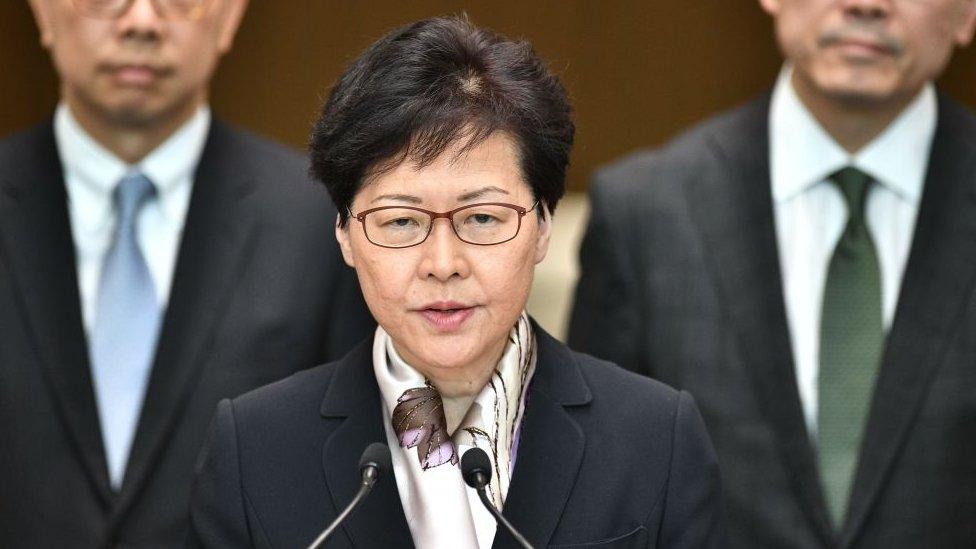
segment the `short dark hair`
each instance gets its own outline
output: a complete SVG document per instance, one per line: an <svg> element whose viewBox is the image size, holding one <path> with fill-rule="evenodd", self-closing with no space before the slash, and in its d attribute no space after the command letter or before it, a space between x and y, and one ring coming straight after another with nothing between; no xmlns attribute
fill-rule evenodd
<svg viewBox="0 0 976 549"><path fill-rule="evenodd" d="M312 175L326 185L344 223L353 199L367 178L393 168L408 159L424 167L459 140L467 140L461 151L470 149L498 130L505 132L517 146L522 174L538 201L552 212L565 190L565 175L574 136L574 125L565 89L528 42L510 40L494 32L478 28L462 16L430 18L404 26L379 39L351 63L331 91L311 134L310 149Z"/></svg>

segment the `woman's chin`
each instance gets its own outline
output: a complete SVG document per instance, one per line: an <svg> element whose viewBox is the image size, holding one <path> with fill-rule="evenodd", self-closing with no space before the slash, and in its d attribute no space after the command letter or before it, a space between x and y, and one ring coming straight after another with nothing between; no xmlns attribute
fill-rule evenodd
<svg viewBox="0 0 976 549"><path fill-rule="evenodd" d="M417 366L433 372L439 372L447 374L453 371L457 371L468 367L475 362L479 354L474 350L465 345L440 345L435 349L430 349L425 352L421 352L418 357L420 364Z"/></svg>

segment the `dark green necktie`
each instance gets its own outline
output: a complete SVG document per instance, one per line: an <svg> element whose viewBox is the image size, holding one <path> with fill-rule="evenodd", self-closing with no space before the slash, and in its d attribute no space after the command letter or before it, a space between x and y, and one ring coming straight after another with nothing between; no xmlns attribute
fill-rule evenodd
<svg viewBox="0 0 976 549"><path fill-rule="evenodd" d="M827 503L836 528L840 531L846 515L850 491L857 465L859 451L884 344L880 271L875 247L865 221L865 201L871 177L855 168L844 168L830 178L840 189L847 204L849 215L847 224L830 260L824 294L821 323L817 445L819 462Z"/></svg>

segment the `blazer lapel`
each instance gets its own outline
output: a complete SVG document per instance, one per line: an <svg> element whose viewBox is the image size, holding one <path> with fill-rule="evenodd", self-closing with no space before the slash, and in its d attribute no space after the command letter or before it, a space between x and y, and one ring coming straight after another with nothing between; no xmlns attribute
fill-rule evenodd
<svg viewBox="0 0 976 549"><path fill-rule="evenodd" d="M976 198L973 185L976 155L971 115L944 98L940 98L938 124L933 140L928 170L909 259L904 276L895 319L890 331L863 441L858 469L853 488L849 517L843 537L843 546L850 546L860 532L920 407L930 383L941 362L971 293L976 272Z"/></svg>
<svg viewBox="0 0 976 549"><path fill-rule="evenodd" d="M76 270L74 245L68 216L66 191L51 124L47 123L38 130L21 163L17 166L4 167L9 171L1 182L4 193L0 195L0 249L12 271L23 314L59 414L96 493L107 508L114 496L110 487L90 374L87 345L83 328Z"/></svg>
<svg viewBox="0 0 976 549"><path fill-rule="evenodd" d="M323 464L328 488L337 513L346 507L359 489L358 461L362 452L372 442L387 443L379 390L373 375L371 341L360 346L341 361L328 388L321 410L323 417L340 423L323 447ZM411 535L406 522L395 479L391 471L386 478L380 478L370 494L361 504L359 509L347 518L342 527L352 541L353 547L413 547Z"/></svg>
<svg viewBox="0 0 976 549"><path fill-rule="evenodd" d="M706 259L724 300L745 366L751 376L759 405L773 430L797 498L811 525L825 543L833 538L826 513L814 455L804 421L796 380L785 310L775 232L768 160L768 116L769 96L737 112L738 119L714 136L710 144L717 157L706 173L686 186L688 206L702 234Z"/></svg>
<svg viewBox="0 0 976 549"><path fill-rule="evenodd" d="M177 261L171 294L157 347L156 356L114 519L116 526L142 488L165 444L200 374L212 333L227 305L238 273L244 270L253 250L256 216L250 212L248 198L255 188L246 169L246 151L234 146L236 141L230 130L214 120L197 170Z"/></svg>
<svg viewBox="0 0 976 549"><path fill-rule="evenodd" d="M512 480L503 510L504 516L536 547L544 547L549 544L575 483L583 457L585 436L565 407L586 405L593 399L574 359L568 351L533 322L538 345L538 356L536 369L529 391ZM503 528L498 527L493 548L518 547L514 539Z"/></svg>

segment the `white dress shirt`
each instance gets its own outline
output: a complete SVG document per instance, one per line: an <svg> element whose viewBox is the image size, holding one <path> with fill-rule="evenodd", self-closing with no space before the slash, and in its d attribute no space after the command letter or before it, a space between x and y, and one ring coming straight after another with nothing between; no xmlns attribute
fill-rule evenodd
<svg viewBox="0 0 976 549"><path fill-rule="evenodd" d="M203 106L171 136L136 165L127 164L95 141L79 124L65 104L57 107L54 119L54 132L66 183L70 224L74 241L84 328L89 335L94 324L102 265L111 245L118 216L113 205L113 193L116 186L125 175L136 171L145 175L156 187L156 198L145 205L137 218L137 239L153 280L162 311L166 308L182 232L189 205L194 173L202 152L209 129L211 117L209 109Z"/></svg>
<svg viewBox="0 0 976 549"><path fill-rule="evenodd" d="M811 437L816 435L821 307L829 262L848 218L846 203L838 188L826 178L844 166L853 166L870 175L876 183L870 186L866 204L866 221L878 254L882 291L882 309L884 328L889 329L894 316L903 275L909 253L937 117L937 103L933 85L928 83L919 94L883 132L854 155L849 154L823 129L797 96L790 80L791 70L788 65L781 72L772 96L769 118L770 167L774 216L785 301L798 387L806 423Z"/></svg>

